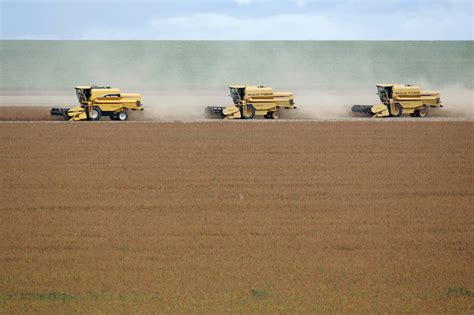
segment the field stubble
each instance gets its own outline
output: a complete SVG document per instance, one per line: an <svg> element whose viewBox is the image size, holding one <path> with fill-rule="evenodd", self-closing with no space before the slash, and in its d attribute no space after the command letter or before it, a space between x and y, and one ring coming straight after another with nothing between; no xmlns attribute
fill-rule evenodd
<svg viewBox="0 0 474 315"><path fill-rule="evenodd" d="M57 310L96 311L215 311L386 312L472 312L472 248L472 122L401 122L381 123L357 122L228 123L68 124L0 124L0 310L42 312Z"/></svg>

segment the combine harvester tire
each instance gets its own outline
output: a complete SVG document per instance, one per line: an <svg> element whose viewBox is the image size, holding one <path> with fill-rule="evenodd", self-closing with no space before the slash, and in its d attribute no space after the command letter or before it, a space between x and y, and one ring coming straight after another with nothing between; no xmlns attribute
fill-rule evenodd
<svg viewBox="0 0 474 315"><path fill-rule="evenodd" d="M95 105L92 110L89 118L93 121L98 121L100 120L102 116L102 112L99 107L95 107Z"/></svg>
<svg viewBox="0 0 474 315"><path fill-rule="evenodd" d="M253 119L255 117L256 113L255 108L251 105L247 105L247 110L244 110L244 107L241 107L241 117L244 119Z"/></svg>
<svg viewBox="0 0 474 315"><path fill-rule="evenodd" d="M117 116L117 120L121 121L125 121L128 120L128 113L125 111L120 112Z"/></svg>

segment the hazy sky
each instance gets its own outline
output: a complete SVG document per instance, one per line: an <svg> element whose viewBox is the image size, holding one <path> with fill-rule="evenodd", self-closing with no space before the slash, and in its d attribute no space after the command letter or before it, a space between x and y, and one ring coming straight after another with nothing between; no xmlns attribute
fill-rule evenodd
<svg viewBox="0 0 474 315"><path fill-rule="evenodd" d="M1 39L153 39L176 40L186 39L207 40L338 40L393 40L397 39L418 40L473 40L473 3L468 0L388 0L384 1L368 0L223 0L139 0L135 1L49 0L0 0L1 28Z"/></svg>

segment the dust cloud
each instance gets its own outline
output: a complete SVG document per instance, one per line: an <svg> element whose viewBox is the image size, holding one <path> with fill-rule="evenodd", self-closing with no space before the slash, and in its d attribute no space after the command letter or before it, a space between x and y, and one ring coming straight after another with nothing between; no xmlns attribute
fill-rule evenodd
<svg viewBox="0 0 474 315"><path fill-rule="evenodd" d="M192 120L206 119L205 110L206 106L226 106L232 104L231 98L227 96L228 93L224 88L219 95L219 91L209 90L196 90L184 89L182 90L142 91L144 111L142 114L143 120L151 120L155 121L166 120L193 121Z"/></svg>
<svg viewBox="0 0 474 315"><path fill-rule="evenodd" d="M433 110L432 113L437 116L454 117L465 117L474 118L474 90L458 86L447 86L440 89L443 108L440 108L439 111Z"/></svg>

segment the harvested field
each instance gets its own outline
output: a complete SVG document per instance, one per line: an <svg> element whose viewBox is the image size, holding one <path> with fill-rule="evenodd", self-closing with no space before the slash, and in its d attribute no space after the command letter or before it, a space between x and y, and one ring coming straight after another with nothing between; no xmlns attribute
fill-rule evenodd
<svg viewBox="0 0 474 315"><path fill-rule="evenodd" d="M473 122L393 121L326 122L267 122L135 123L0 123L0 313L106 312L110 313L165 312L169 313L250 312L324 312L473 313L473 210L472 206Z"/></svg>
<svg viewBox="0 0 474 315"><path fill-rule="evenodd" d="M41 121L60 120L58 119L54 119L50 114L51 107L37 106L0 106L0 121Z"/></svg>

